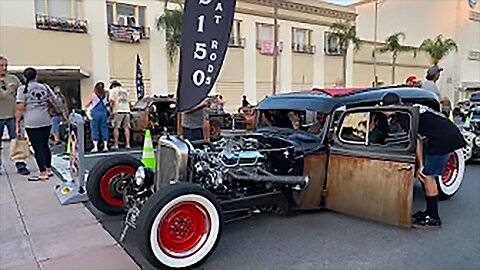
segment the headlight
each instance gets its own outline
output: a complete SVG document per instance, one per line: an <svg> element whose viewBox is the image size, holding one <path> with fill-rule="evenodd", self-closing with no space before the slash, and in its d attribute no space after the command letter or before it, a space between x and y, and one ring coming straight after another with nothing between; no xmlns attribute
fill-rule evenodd
<svg viewBox="0 0 480 270"><path fill-rule="evenodd" d="M143 166L139 166L135 174L135 182L138 187L142 186L145 180L146 176L145 168Z"/></svg>
<svg viewBox="0 0 480 270"><path fill-rule="evenodd" d="M475 138L475 142L476 146L480 147L480 135Z"/></svg>

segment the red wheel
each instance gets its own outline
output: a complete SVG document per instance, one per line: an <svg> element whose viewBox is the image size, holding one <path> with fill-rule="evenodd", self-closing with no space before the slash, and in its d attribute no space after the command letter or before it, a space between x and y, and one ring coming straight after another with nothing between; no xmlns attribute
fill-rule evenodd
<svg viewBox="0 0 480 270"><path fill-rule="evenodd" d="M164 217L158 227L158 244L163 251L173 257L183 257L190 256L201 248L208 237L211 222L210 217L206 209L200 204L193 201L181 203L172 208Z"/></svg>
<svg viewBox="0 0 480 270"><path fill-rule="evenodd" d="M461 150L456 150L450 157L443 171L441 176L438 177L437 182L439 194L439 199L445 200L451 198L459 189L462 182L465 168L465 163L463 154Z"/></svg>
<svg viewBox="0 0 480 270"><path fill-rule="evenodd" d="M162 188L148 199L142 208L137 221L138 242L140 251L150 263L160 268L191 268L200 264L212 253L219 240L223 224L221 210L213 195L208 191L196 185L184 183L179 183Z"/></svg>
<svg viewBox="0 0 480 270"><path fill-rule="evenodd" d="M128 155L123 156L113 157L102 160L90 171L86 185L89 198L92 203L96 208L105 213L111 215L120 214L124 212L124 206L123 195L124 189L129 182L133 181L136 170L141 165L140 161Z"/></svg>
<svg viewBox="0 0 480 270"><path fill-rule="evenodd" d="M125 187L125 181L134 176L136 169L130 166L120 165L112 168L103 176L100 182L100 193L102 198L109 204L116 207L124 207L123 196L123 190Z"/></svg>

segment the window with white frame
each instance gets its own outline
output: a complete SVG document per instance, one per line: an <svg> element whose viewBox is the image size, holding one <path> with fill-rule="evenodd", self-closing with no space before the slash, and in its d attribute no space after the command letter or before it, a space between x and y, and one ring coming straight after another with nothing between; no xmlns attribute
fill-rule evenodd
<svg viewBox="0 0 480 270"><path fill-rule="evenodd" d="M257 24L257 41L270 41L274 39L274 35L273 30L274 28L272 24L258 23Z"/></svg>
<svg viewBox="0 0 480 270"><path fill-rule="evenodd" d="M325 32L325 34L324 38L325 44L324 49L325 47L325 53L328 55L341 55L340 44L338 37L332 37L330 32Z"/></svg>
<svg viewBox="0 0 480 270"><path fill-rule="evenodd" d="M107 2L107 21L109 25L114 25L134 27L141 27L145 26L146 19L145 18L146 14L144 6L139 6L121 3L113 2Z"/></svg>
<svg viewBox="0 0 480 270"><path fill-rule="evenodd" d="M312 30L306 29L296 28L292 28L292 48L294 52L307 53L311 53L311 54L315 53L315 46L313 46L311 40L312 34Z"/></svg>
<svg viewBox="0 0 480 270"><path fill-rule="evenodd" d="M232 26L231 33L230 32L229 46L238 47L244 47L244 38L242 38L241 33L242 35L241 29L242 25L242 21L237 19L234 19Z"/></svg>
<svg viewBox="0 0 480 270"><path fill-rule="evenodd" d="M35 6L35 13L38 15L44 15L53 17L64 18L70 18L83 19L83 0L34 0Z"/></svg>

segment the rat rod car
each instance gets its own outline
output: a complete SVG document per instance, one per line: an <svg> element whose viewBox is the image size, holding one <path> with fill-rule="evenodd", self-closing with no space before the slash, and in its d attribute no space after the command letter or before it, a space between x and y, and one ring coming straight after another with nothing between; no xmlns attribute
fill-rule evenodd
<svg viewBox="0 0 480 270"><path fill-rule="evenodd" d="M410 88L382 88L365 90L337 95L328 90L316 90L307 92L283 94L266 98L257 106L258 118L256 131L224 137L214 142L184 140L174 136L160 137L156 151L157 167L155 172L146 168L137 160L128 156L107 159L92 169L87 182L88 194L94 206L108 214L126 213L123 236L128 228L135 228L138 247L149 262L158 267L189 268L200 264L212 253L219 241L224 223L244 218L260 212L275 212L289 216L294 210L326 208L335 211L400 226L410 226L416 159L415 155L419 109L409 105L414 103L428 106L438 111L440 107L433 94L428 91ZM464 163L460 150L453 154L442 176L437 180L442 198L453 196L462 182ZM387 93L397 93L405 105L397 106L381 106L381 99Z"/></svg>

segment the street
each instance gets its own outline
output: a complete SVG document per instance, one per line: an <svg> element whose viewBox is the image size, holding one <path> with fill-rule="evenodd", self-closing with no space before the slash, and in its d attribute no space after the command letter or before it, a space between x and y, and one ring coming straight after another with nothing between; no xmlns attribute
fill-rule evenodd
<svg viewBox="0 0 480 270"><path fill-rule="evenodd" d="M225 226L221 240L214 253L200 268L205 269L438 269L480 269L480 170L480 163L467 165L465 176L461 189L450 201L439 202L439 210L444 226L437 230L420 230L396 227L343 215L328 211L319 211L299 214L293 217L287 218L274 215L261 215ZM112 236L118 240L120 234L122 217L109 217L99 212L88 203L87 206ZM155 269L142 256L136 248L135 233L131 230L122 244L125 249L144 270ZM418 185L414 195L414 211L424 208L424 199L421 189Z"/></svg>

